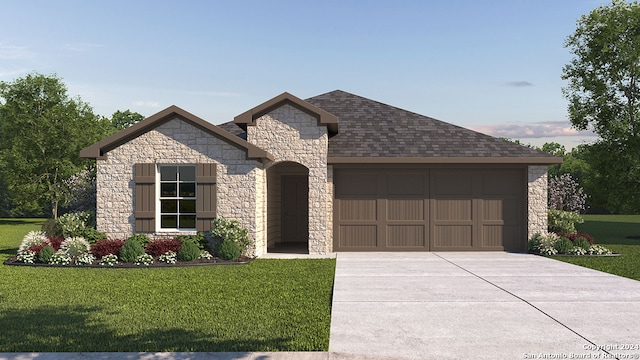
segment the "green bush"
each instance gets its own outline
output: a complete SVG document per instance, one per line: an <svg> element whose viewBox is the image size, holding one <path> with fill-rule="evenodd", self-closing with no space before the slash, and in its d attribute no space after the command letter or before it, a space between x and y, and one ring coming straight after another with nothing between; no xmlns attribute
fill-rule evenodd
<svg viewBox="0 0 640 360"><path fill-rule="evenodd" d="M61 216L57 219L57 223L61 230L64 237L75 237L82 236L81 232L86 229L90 227L88 224L91 220L91 214L87 212L77 212L73 213L67 213Z"/></svg>
<svg viewBox="0 0 640 360"><path fill-rule="evenodd" d="M52 219L48 219L42 224L41 229L44 233L51 237L63 237L62 229L61 229L56 220Z"/></svg>
<svg viewBox="0 0 640 360"><path fill-rule="evenodd" d="M576 231L576 224L580 224L584 222L583 218L576 212L565 211L559 210L548 210L548 228L549 232L558 233L556 234L563 235L577 232Z"/></svg>
<svg viewBox="0 0 640 360"><path fill-rule="evenodd" d="M591 245L589 241L584 237L579 237L573 242L574 244L574 246L582 248L586 251L590 248Z"/></svg>
<svg viewBox="0 0 640 360"><path fill-rule="evenodd" d="M182 243L188 242L192 242L196 244L200 250L204 250L208 249L209 239L204 232L199 232L195 235L182 235L176 236L176 239L180 241Z"/></svg>
<svg viewBox="0 0 640 360"><path fill-rule="evenodd" d="M40 250L38 257L39 261L43 263L48 263L55 252L55 251L52 247L47 245Z"/></svg>
<svg viewBox="0 0 640 360"><path fill-rule="evenodd" d="M177 254L177 259L184 261L193 261L199 258L201 251L195 243L190 241L188 241L183 243L179 250Z"/></svg>
<svg viewBox="0 0 640 360"><path fill-rule="evenodd" d="M574 246L572 241L567 238L564 238L564 237L554 243L553 246L557 251L560 254L567 254Z"/></svg>
<svg viewBox="0 0 640 360"><path fill-rule="evenodd" d="M137 258L145 253L144 248L138 239L129 238L125 242L120 251L119 258L121 261L131 263L135 262Z"/></svg>
<svg viewBox="0 0 640 360"><path fill-rule="evenodd" d="M211 234L215 240L214 249L213 249L216 255L220 256L220 248L224 243L228 241L236 243L240 247L241 255L246 253L247 247L251 244L251 240L248 235L248 229L244 228L237 220L233 220L221 218L215 218L212 224Z"/></svg>
<svg viewBox="0 0 640 360"><path fill-rule="evenodd" d="M135 234L126 239L126 240L130 240L137 241L143 248L143 249L151 242L151 238L148 235L144 234Z"/></svg>
<svg viewBox="0 0 640 360"><path fill-rule="evenodd" d="M93 244L100 240L106 239L107 235L93 228L86 228L79 231L81 237L85 238L90 244Z"/></svg>
<svg viewBox="0 0 640 360"><path fill-rule="evenodd" d="M544 236L540 233L535 233L528 241L528 250L534 252L538 251L542 243L543 237Z"/></svg>
<svg viewBox="0 0 640 360"><path fill-rule="evenodd" d="M226 240L219 243L217 247L217 256L224 260L230 260L234 261L238 259L242 252L240 245L233 241Z"/></svg>

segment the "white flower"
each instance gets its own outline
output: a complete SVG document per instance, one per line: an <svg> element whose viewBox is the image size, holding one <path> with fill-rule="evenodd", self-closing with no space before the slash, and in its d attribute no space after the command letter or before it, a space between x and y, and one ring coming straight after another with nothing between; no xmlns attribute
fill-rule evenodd
<svg viewBox="0 0 640 360"><path fill-rule="evenodd" d="M142 265L147 266L153 263L153 257L150 255L145 253L137 257L136 261L135 262L136 265Z"/></svg>
<svg viewBox="0 0 640 360"><path fill-rule="evenodd" d="M31 231L25 235L20 246L19 245L18 254L26 250L33 245L39 245L44 244L51 245L45 233L41 231Z"/></svg>
<svg viewBox="0 0 640 360"><path fill-rule="evenodd" d="M172 251L169 251L159 256L158 260L169 264L175 264L177 261L177 255L176 253Z"/></svg>
<svg viewBox="0 0 640 360"><path fill-rule="evenodd" d="M101 258L100 265L107 266L113 266L118 263L118 259L117 255L113 254L110 254L106 255Z"/></svg>

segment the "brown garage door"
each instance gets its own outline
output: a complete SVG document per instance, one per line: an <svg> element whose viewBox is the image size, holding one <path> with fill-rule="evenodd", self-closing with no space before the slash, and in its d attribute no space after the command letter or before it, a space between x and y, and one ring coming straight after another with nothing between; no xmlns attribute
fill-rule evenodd
<svg viewBox="0 0 640 360"><path fill-rule="evenodd" d="M525 193L524 171L520 169L481 170L477 169L421 169L405 170L383 169L336 169L334 178L335 186L334 221L334 251L409 251L492 250L524 251L526 244L524 230Z"/></svg>

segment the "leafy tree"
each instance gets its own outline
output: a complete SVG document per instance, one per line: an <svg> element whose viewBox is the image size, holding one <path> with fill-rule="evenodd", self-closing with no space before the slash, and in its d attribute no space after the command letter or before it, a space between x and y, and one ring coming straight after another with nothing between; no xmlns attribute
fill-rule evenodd
<svg viewBox="0 0 640 360"><path fill-rule="evenodd" d="M585 205L587 196L584 192L583 188L574 180L570 174L563 174L559 176L554 176L549 179L548 194L548 201L549 209L576 212L583 212L585 209Z"/></svg>
<svg viewBox="0 0 640 360"><path fill-rule="evenodd" d="M604 205L612 211L637 212L640 208L640 199L637 195L640 191L640 113L640 4L636 1L614 0L608 5L599 7L580 18L574 33L567 38L565 45L575 57L564 67L562 78L569 81L563 92L569 103L568 108L570 121L577 130L592 128L601 138L590 151L590 166L595 173L596 183L602 193L606 194L602 200Z"/></svg>
<svg viewBox="0 0 640 360"><path fill-rule="evenodd" d="M144 119L144 116L136 112L131 112L130 110L120 111L119 110L112 114L111 121L112 126L117 130L121 130L126 128Z"/></svg>
<svg viewBox="0 0 640 360"><path fill-rule="evenodd" d="M58 205L64 201L69 193L65 181L88 165L89 160L79 158L79 150L99 140L111 131L109 122L94 115L90 106L78 98L69 98L65 84L55 75L48 76L36 73L31 73L12 82L0 82L0 165L1 176L12 196L13 214L25 214L38 215L50 210L53 217L57 218Z"/></svg>
<svg viewBox="0 0 640 360"><path fill-rule="evenodd" d="M554 142L544 143L543 146L539 149L542 151L551 154L555 156L562 157L566 154L566 150L564 146L558 143Z"/></svg>

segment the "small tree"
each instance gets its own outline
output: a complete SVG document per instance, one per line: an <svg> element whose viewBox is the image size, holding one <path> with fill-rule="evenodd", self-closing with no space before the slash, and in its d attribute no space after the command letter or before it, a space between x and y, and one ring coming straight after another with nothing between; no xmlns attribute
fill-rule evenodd
<svg viewBox="0 0 640 360"><path fill-rule="evenodd" d="M579 212L584 212L587 195L584 192L583 188L574 180L570 174L562 174L562 175L550 178L548 189L548 205L550 210L560 210L581 213Z"/></svg>

